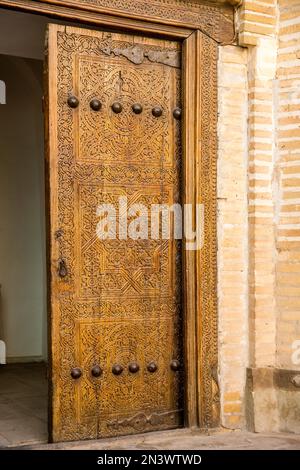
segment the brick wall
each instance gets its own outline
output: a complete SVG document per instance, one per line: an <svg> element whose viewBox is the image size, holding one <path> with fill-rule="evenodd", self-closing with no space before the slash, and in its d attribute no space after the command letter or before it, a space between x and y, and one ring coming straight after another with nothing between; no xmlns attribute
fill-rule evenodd
<svg viewBox="0 0 300 470"><path fill-rule="evenodd" d="M276 33L277 13L277 0L243 0L242 5L239 11L239 24L240 22L239 31L239 41L241 45L256 45L259 38L264 37L274 37Z"/></svg>
<svg viewBox="0 0 300 470"><path fill-rule="evenodd" d="M273 104L274 100L274 81L276 74L277 45L275 39L268 37L258 39L257 47L249 49L248 77L249 83L249 147L248 151L249 165L248 185L249 203L248 209L249 213L249 311L249 366L254 367L266 367L275 365L276 341L275 279L275 237L274 216L273 177L275 153L275 129Z"/></svg>
<svg viewBox="0 0 300 470"><path fill-rule="evenodd" d="M300 364L292 363L293 343L300 339L300 0L244 0L238 11L239 45L220 47L219 72L219 152L218 175L218 228L219 370L223 425L232 428L247 426L256 431L300 431L300 391L291 385L293 376L289 376L291 370L300 371ZM285 377L281 384L273 378Z"/></svg>
<svg viewBox="0 0 300 470"><path fill-rule="evenodd" d="M277 203L278 219L276 243L278 254L276 268L278 320L277 337L278 356L277 361L278 367L299 369L299 365L293 364L291 359L293 342L300 339L300 1L290 0L279 0L279 20L278 67L277 75L278 81L278 165L278 184Z"/></svg>
<svg viewBox="0 0 300 470"><path fill-rule="evenodd" d="M219 328L219 372L221 392L222 425L231 428L241 427L245 426L244 396L246 369L248 362L248 251L247 234L248 230L247 209L247 163L248 156L247 149L248 144L247 139L248 88L247 81L247 49L232 46L220 47L219 64L219 124L218 128L219 146L218 173L218 258L219 280L218 290Z"/></svg>

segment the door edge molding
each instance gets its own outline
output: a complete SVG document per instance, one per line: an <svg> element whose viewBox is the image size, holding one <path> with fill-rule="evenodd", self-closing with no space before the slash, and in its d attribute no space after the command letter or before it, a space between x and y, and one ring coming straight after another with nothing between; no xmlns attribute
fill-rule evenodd
<svg viewBox="0 0 300 470"><path fill-rule="evenodd" d="M186 422L187 427L218 427L220 417L220 403L218 379L218 337L217 314L217 269L216 202L217 168L217 67L218 46L213 40L199 31L195 31L183 44L184 125L183 134L184 204L192 204L194 224L196 223L196 204L202 204L204 212L202 247L196 251L184 251L184 270L185 344L186 378L185 382Z"/></svg>

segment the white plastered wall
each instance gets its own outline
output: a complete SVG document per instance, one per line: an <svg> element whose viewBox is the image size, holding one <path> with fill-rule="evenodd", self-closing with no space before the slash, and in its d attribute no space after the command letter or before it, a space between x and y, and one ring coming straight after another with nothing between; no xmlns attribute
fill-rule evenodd
<svg viewBox="0 0 300 470"><path fill-rule="evenodd" d="M41 59L43 50L46 19L29 15L1 11L0 20L0 80L4 81L6 90L6 103L0 105L0 271L1 296L0 317L0 339L5 341L8 362L23 362L46 359L47 355L45 234L44 187L44 166L42 95L42 63Z"/></svg>

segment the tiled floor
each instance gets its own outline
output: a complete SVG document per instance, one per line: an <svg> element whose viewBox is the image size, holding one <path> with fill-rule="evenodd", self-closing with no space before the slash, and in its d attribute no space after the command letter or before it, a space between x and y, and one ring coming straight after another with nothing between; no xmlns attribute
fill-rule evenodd
<svg viewBox="0 0 300 470"><path fill-rule="evenodd" d="M47 443L47 389L46 368L44 364L36 364L22 364L0 365L0 447L14 446L37 443Z"/></svg>

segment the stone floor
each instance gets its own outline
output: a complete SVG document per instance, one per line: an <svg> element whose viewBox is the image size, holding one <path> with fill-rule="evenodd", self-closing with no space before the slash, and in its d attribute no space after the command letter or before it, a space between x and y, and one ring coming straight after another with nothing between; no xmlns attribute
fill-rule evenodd
<svg viewBox="0 0 300 470"><path fill-rule="evenodd" d="M20 447L28 449L64 449L77 450L81 449L100 450L160 450L164 449L169 450L199 450L238 449L242 450L269 449L273 450L278 449L300 450L300 435L286 434L256 434L239 431L220 430L208 433L202 431L185 429L153 433L93 441L75 442L59 444L47 444L47 382L45 365L39 364L21 364L0 366L0 448L13 448Z"/></svg>
<svg viewBox="0 0 300 470"><path fill-rule="evenodd" d="M0 366L0 447L15 446L40 442L47 442L47 386L46 369L44 364L13 364Z"/></svg>
<svg viewBox="0 0 300 470"><path fill-rule="evenodd" d="M209 435L199 431L184 430L178 430L152 433L135 436L84 442L76 442L60 444L37 445L28 447L32 449L63 450L300 450L300 435L284 434L255 434L246 432L236 431L221 430L214 432Z"/></svg>

